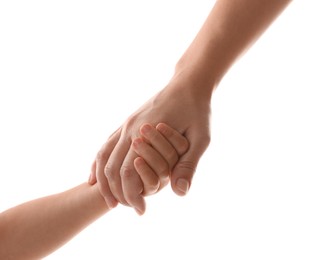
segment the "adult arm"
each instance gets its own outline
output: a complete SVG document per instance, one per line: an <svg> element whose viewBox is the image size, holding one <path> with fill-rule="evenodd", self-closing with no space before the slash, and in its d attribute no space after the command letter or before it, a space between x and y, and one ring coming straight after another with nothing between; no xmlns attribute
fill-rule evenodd
<svg viewBox="0 0 316 260"><path fill-rule="evenodd" d="M189 150L182 156L171 174L171 184L174 192L180 195L185 195L189 190L195 170L202 155L209 144L210 140L209 122L210 118L210 106L212 94L224 76L237 59L249 48L279 15L291 1L289 0L217 0L209 15L197 35L176 65L174 75L165 88L148 101L127 119L123 124L109 139L99 152L96 161L96 169L92 174L97 176L101 193L110 207L115 206L116 201L135 207L141 207L143 198L136 196L137 190L132 187L128 190L122 188L128 176L137 175L133 163L137 156L131 148L132 141L139 136L138 129L144 122L148 122L155 126L160 122L165 122L185 136L190 144Z"/></svg>

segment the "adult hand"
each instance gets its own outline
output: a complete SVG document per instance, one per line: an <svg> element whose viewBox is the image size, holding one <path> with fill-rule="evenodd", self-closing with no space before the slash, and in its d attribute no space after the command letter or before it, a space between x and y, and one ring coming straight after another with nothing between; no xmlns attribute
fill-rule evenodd
<svg viewBox="0 0 316 260"><path fill-rule="evenodd" d="M134 150L133 140L137 140L140 135L146 136L146 131L140 133L139 130L143 124L148 122L162 132L165 130L159 128L158 122L163 122L182 134L186 137L189 142L189 150L183 155L182 155L171 173L171 185L174 192L179 195L185 195L189 190L193 176L200 158L209 144L210 140L209 122L210 112L210 98L200 93L187 83L174 78L163 90L153 97L128 118L124 124L115 132L111 135L107 142L101 148L97 155L90 180L91 184L97 179L100 191L109 207L115 207L117 202L134 207L137 211L143 211L139 208L144 204L139 194L144 191L140 188L136 189L131 187L127 189L123 188L122 183L127 183L129 179L135 179L140 178L135 170L134 163L138 156ZM144 195L147 195L154 192L148 189ZM166 184L161 182L161 188Z"/></svg>

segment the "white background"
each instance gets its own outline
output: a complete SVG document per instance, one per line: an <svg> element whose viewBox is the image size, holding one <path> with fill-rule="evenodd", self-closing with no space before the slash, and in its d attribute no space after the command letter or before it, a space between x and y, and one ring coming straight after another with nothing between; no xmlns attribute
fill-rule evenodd
<svg viewBox="0 0 316 260"><path fill-rule="evenodd" d="M174 196L169 187L147 200L147 213L140 218L132 209L120 206L91 225L70 242L47 259L265 259L316 259L316 177L316 119L316 74L315 1L294 1L289 7L250 50L231 69L214 95L212 103L212 144L201 160L189 194L185 198ZM91 164L97 151L110 134L136 109L166 84L172 74L175 63L192 40L215 1L144 1L140 0L132 1L4 1L0 3L0 211L25 201L65 190L87 180Z"/></svg>

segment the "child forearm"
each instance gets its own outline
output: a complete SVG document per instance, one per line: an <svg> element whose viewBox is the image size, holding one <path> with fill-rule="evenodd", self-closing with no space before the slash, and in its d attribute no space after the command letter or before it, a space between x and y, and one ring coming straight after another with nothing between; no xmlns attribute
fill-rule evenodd
<svg viewBox="0 0 316 260"><path fill-rule="evenodd" d="M104 214L109 210L104 200L100 195L97 187L84 183L70 190L57 194L30 201L10 209L0 214L0 259L21 259L25 260L30 259L39 259L51 253L63 245L91 223Z"/></svg>

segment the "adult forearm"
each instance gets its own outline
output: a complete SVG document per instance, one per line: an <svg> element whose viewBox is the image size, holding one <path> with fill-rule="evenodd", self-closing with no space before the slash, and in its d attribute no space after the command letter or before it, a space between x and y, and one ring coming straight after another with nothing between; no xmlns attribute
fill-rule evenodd
<svg viewBox="0 0 316 260"><path fill-rule="evenodd" d="M176 69L175 77L186 77L202 95L210 98L212 92L235 61L242 54L250 47L269 26L274 20L291 1L287 0L218 0L215 4L205 22L196 37L181 58L177 64Z"/></svg>
<svg viewBox="0 0 316 260"><path fill-rule="evenodd" d="M34 200L20 205L10 209L0 214L0 259L39 259L49 254L64 244L95 220L109 210L100 194L96 185L82 184L70 190L54 195Z"/></svg>

